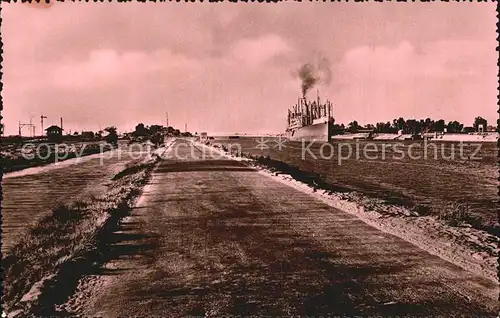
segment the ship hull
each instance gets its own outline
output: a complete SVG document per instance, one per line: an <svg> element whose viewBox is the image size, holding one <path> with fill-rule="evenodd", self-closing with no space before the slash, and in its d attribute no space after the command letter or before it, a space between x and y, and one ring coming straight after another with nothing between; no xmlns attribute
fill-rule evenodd
<svg viewBox="0 0 500 318"><path fill-rule="evenodd" d="M302 140L307 141L331 141L331 124L327 122L319 123L298 128L288 130L286 133L287 139L291 140L302 141Z"/></svg>

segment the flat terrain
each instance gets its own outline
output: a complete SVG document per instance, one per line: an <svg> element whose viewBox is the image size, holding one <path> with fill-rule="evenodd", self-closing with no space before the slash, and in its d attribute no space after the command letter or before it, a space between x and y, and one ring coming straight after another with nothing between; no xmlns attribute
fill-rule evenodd
<svg viewBox="0 0 500 318"><path fill-rule="evenodd" d="M37 141L29 142L25 141L24 143L4 143L0 144L0 157L4 173L8 173L34 167L42 166L67 159L99 153L101 148L106 146L103 142L95 141L86 142L78 141L67 141L61 144L47 141Z"/></svg>
<svg viewBox="0 0 500 318"><path fill-rule="evenodd" d="M329 206L295 189L266 177L238 161L199 157L199 152L193 151L194 157L179 160L191 152L187 145L161 163L154 173L135 209L124 219L120 229L111 240L107 252L112 260L82 280L76 293L61 309L82 315L112 317L140 315L176 316L193 315L217 316L224 315L349 315L397 315L496 316L497 285L473 275L402 240L374 229L353 216Z"/></svg>
<svg viewBox="0 0 500 318"><path fill-rule="evenodd" d="M2 210L2 248L4 252L9 249L28 228L34 222L48 213L54 208L61 204L67 204L88 196L97 196L105 193L107 184L114 175L124 169L127 164L138 160L146 154L138 153L128 153L124 147L121 157L111 154L111 152L84 157L80 159L70 159L60 163L41 167L27 169L4 175L2 182L3 191ZM101 157L103 162L101 166Z"/></svg>
<svg viewBox="0 0 500 318"><path fill-rule="evenodd" d="M267 156L297 167L302 170L319 174L328 183L348 191L357 191L369 197L382 199L391 204L400 204L419 211L421 215L436 215L450 204L458 202L466 205L473 220L470 222L472 226L493 233L498 233L497 203L498 199L498 180L497 147L495 143L468 143L440 142L406 141L400 142L396 151L392 148L396 142L339 140L333 141L333 154L328 147L322 147L323 142L315 142L309 147L310 143L306 142L304 147L300 141L287 141L272 137L254 138L242 138L236 139L217 139L213 141L230 146L234 149L240 148L243 153L255 156ZM405 153L403 159L397 151ZM339 152L342 157L339 164ZM363 149L368 149L365 156ZM349 147L352 151L349 157ZM280 147L279 141L283 142Z"/></svg>

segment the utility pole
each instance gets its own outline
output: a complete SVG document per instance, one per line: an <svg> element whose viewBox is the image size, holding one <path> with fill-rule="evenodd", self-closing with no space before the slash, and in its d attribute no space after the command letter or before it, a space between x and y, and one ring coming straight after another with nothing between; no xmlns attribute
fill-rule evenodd
<svg viewBox="0 0 500 318"><path fill-rule="evenodd" d="M185 123L185 132L187 132L187 123Z"/></svg>
<svg viewBox="0 0 500 318"><path fill-rule="evenodd" d="M41 118L41 132L43 135L44 123L44 119L48 118L46 117L48 116L44 116L42 113Z"/></svg>
<svg viewBox="0 0 500 318"><path fill-rule="evenodd" d="M34 117L35 116L30 116L30 124L32 137L33 137L35 136L34 131L35 133L35 128L32 122L32 121Z"/></svg>
<svg viewBox="0 0 500 318"><path fill-rule="evenodd" d="M32 126L31 122L30 124L26 124L22 123L19 120L18 132L19 130L19 136L22 136L22 128L26 126L27 126L31 128L30 130L32 131L33 124Z"/></svg>
<svg viewBox="0 0 500 318"><path fill-rule="evenodd" d="M168 118L168 112L166 112L166 124L167 128L169 127ZM166 101L164 97L163 99L163 104L166 110Z"/></svg>

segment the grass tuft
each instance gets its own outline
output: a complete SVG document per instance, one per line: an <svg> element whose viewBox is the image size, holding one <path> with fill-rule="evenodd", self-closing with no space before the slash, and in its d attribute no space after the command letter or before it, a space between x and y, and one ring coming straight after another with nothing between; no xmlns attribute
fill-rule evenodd
<svg viewBox="0 0 500 318"><path fill-rule="evenodd" d="M439 220L443 221L449 225L457 227L465 224L469 224L475 220L475 218L472 214L470 209L468 205L458 202L452 202L438 209L433 213Z"/></svg>

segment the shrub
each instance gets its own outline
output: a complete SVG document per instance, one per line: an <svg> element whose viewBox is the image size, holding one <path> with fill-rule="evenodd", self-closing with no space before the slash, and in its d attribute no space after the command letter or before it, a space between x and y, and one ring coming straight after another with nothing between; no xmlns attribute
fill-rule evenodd
<svg viewBox="0 0 500 318"><path fill-rule="evenodd" d="M436 214L438 219L443 221L452 226L461 226L471 221L473 218L471 215L469 206L465 204L458 202L452 202L439 209Z"/></svg>
<svg viewBox="0 0 500 318"><path fill-rule="evenodd" d="M83 215L82 210L79 208L74 208L74 209L67 206L61 205L52 210L52 217L55 222L63 223L76 222L82 219Z"/></svg>

